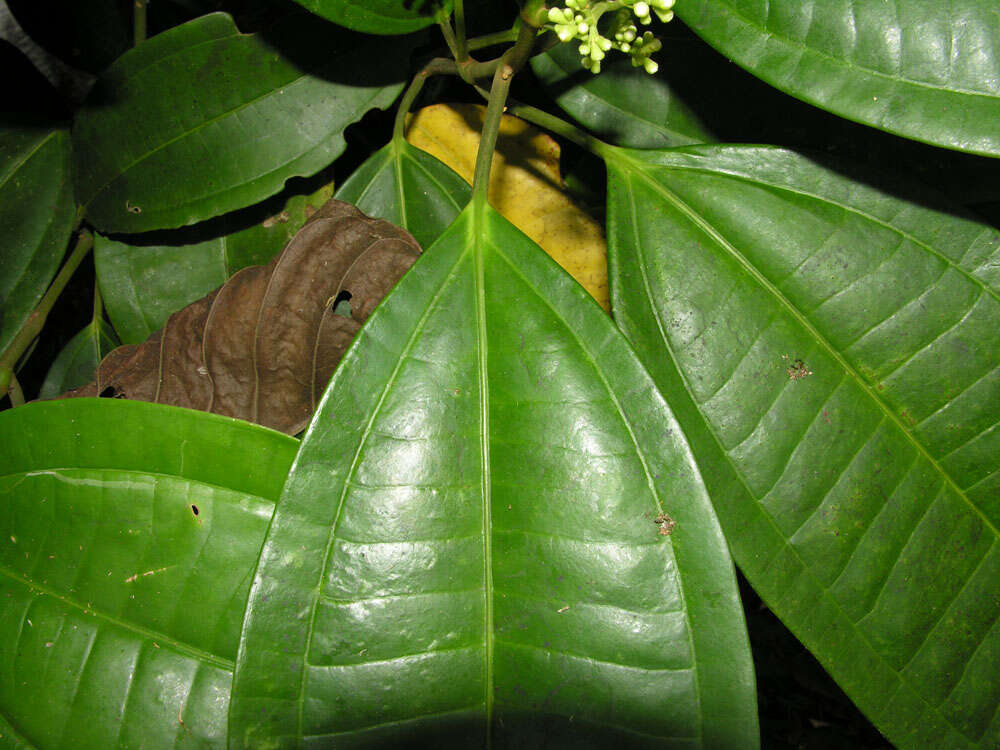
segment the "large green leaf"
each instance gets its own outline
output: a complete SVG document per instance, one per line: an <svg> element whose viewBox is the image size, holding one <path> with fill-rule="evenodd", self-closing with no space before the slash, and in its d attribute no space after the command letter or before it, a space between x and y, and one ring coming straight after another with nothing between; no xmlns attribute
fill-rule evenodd
<svg viewBox="0 0 1000 750"><path fill-rule="evenodd" d="M0 266L0 352L4 351L41 298L57 272L66 249L74 218L74 207L69 172L70 165L69 140L65 131L24 126L0 127Z"/></svg>
<svg viewBox="0 0 1000 750"><path fill-rule="evenodd" d="M792 95L847 118L920 141L990 156L1000 156L1000 38L994 0L952 0L946 4L929 0L864 1L840 0L677 0L677 14L716 49L763 80Z"/></svg>
<svg viewBox="0 0 1000 750"><path fill-rule="evenodd" d="M217 13L199 18L149 40L118 59L99 80L74 124L73 137L77 198L87 206L88 219L105 232L138 232L190 224L261 200L279 191L290 176L312 174L330 163L345 147L343 130L371 108L388 106L400 91L414 40L384 40L353 34L304 14L293 16L275 30L254 35L240 35L228 14Z"/></svg>
<svg viewBox="0 0 1000 750"><path fill-rule="evenodd" d="M435 12L438 6L446 5L450 8L452 2L437 0L295 0L311 11L335 23L360 31L373 34L405 34L435 24Z"/></svg>
<svg viewBox="0 0 1000 750"><path fill-rule="evenodd" d="M350 746L484 746L525 747L551 743L606 747L615 739L645 746L754 747L757 741L753 677L742 615L726 547L681 432L632 351L599 307L536 246L492 209L472 204L416 264L370 319L336 373L306 436L279 504L252 588L234 684L230 745L328 743Z"/></svg>
<svg viewBox="0 0 1000 750"><path fill-rule="evenodd" d="M125 242L96 234L94 254L97 276L108 314L124 344L139 344L165 325L169 316L221 286L240 269L254 265L265 265L280 252L311 215L332 196L332 186L325 186L309 195L283 193L261 204L191 229L161 234L152 244L131 244L146 241L144 236Z"/></svg>
<svg viewBox="0 0 1000 750"><path fill-rule="evenodd" d="M104 320L102 316L91 322L65 345L51 365L39 392L39 399L53 398L69 390L86 384L94 379L98 365L102 358L119 344L112 328Z"/></svg>
<svg viewBox="0 0 1000 750"><path fill-rule="evenodd" d="M638 148L655 148L700 143L717 140L675 92L669 81L669 77L688 73L685 64L691 45L688 40L666 38L664 50L657 54L661 71L652 77L633 67L628 57L618 53L610 54L600 74L595 75L582 67L575 44L560 44L545 54L532 58L532 69L563 109L607 142Z"/></svg>
<svg viewBox="0 0 1000 750"><path fill-rule="evenodd" d="M787 151L771 148L717 146L646 152L609 149L609 235L614 313L668 399L691 442L734 556L755 588L888 737L902 747L995 747L1000 741L1000 628L1000 300L1000 234L984 225L932 207L938 199L867 177L855 180Z"/></svg>
<svg viewBox="0 0 1000 750"><path fill-rule="evenodd" d="M468 201L470 193L469 185L445 164L402 139L394 140L363 163L338 190L335 197L355 205L366 214L385 219L408 230L424 248L429 247L454 220Z"/></svg>
<svg viewBox="0 0 1000 750"><path fill-rule="evenodd" d="M4 448L0 460L0 735L5 723L35 747L193 747L224 744L231 676L248 588L273 507L296 447L296 441L263 428L213 415L138 402L82 399L32 404L0 414Z"/></svg>

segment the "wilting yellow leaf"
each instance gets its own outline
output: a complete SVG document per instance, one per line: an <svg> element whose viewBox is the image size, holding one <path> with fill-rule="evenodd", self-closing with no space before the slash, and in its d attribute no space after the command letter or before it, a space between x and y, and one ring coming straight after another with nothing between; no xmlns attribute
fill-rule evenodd
<svg viewBox="0 0 1000 750"><path fill-rule="evenodd" d="M490 203L510 221L538 244L585 288L605 310L610 310L605 239L600 224L576 205L563 189L559 167L560 147L552 138L517 118L504 114L492 167L489 194ZM433 155L471 183L485 109L478 104L438 104L421 109L408 122L406 138L411 144Z"/></svg>

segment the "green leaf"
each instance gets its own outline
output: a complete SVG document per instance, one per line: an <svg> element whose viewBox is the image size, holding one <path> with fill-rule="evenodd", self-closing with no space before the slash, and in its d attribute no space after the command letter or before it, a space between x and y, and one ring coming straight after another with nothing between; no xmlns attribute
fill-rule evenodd
<svg viewBox="0 0 1000 750"><path fill-rule="evenodd" d="M39 399L53 398L67 391L85 384L94 379L98 364L105 355L118 345L114 330L101 317L90 323L67 343L51 365L39 392Z"/></svg>
<svg viewBox="0 0 1000 750"><path fill-rule="evenodd" d="M995 747L1000 740L1000 631L995 627L1000 611L1000 233L949 208L933 209L940 199L879 178L831 169L779 148L713 146L648 152L608 149L608 224L614 312L687 433L734 556L753 586L888 738L901 747Z"/></svg>
<svg viewBox="0 0 1000 750"><path fill-rule="evenodd" d="M470 187L460 176L434 157L402 140L394 140L367 159L337 191L335 198L354 204L367 215L382 218L408 230L423 248L429 247L455 219L469 199Z"/></svg>
<svg viewBox="0 0 1000 750"><path fill-rule="evenodd" d="M543 252L492 209L471 205L417 263L369 320L338 369L309 429L276 511L251 592L234 685L229 731L231 746L309 741L357 746L485 746L491 733L506 747L550 743L605 747L614 740L660 746L755 747L757 740L753 677L742 613L726 546L680 430L633 353L597 304Z"/></svg>
<svg viewBox="0 0 1000 750"><path fill-rule="evenodd" d="M0 460L0 720L36 747L200 746L224 744L231 676L248 588L273 507L297 444L280 434L235 420L158 405L107 399L81 399L38 403L0 413L0 432L6 436Z"/></svg>
<svg viewBox="0 0 1000 750"><path fill-rule="evenodd" d="M284 193L249 209L222 217L206 226L160 235L161 244L132 244L96 234L94 255L97 276L109 317L124 344L139 344L165 325L169 316L221 286L240 269L254 265L265 265L278 254L312 214L332 196L332 185L326 185L308 195ZM144 242L147 237L138 237L130 242ZM183 242L193 233L194 242Z"/></svg>
<svg viewBox="0 0 1000 750"><path fill-rule="evenodd" d="M436 0L296 0L304 7L334 23L359 31L374 34L404 34L435 24L435 12L441 3ZM450 13L451 1L444 3Z"/></svg>
<svg viewBox="0 0 1000 750"><path fill-rule="evenodd" d="M255 35L240 35L228 14L217 13L199 18L149 40L118 59L98 81L73 127L76 191L89 219L103 232L138 232L186 225L255 203L279 191L289 177L316 173L345 149L344 129L371 108L388 106L400 91L414 40L381 40L350 33L304 14L293 16L275 30Z"/></svg>
<svg viewBox="0 0 1000 750"><path fill-rule="evenodd" d="M57 272L71 233L74 217L74 207L69 176L69 140L64 130L22 126L0 128L0 255L3 261L0 265L0 353L5 350L42 297Z"/></svg>
<svg viewBox="0 0 1000 750"><path fill-rule="evenodd" d="M1000 37L997 32L996 4L990 0L958 0L945 4L920 0L863 3L790 0L678 0L677 14L712 46L755 75L791 95L846 118L919 141L989 156L1000 156L1000 130L995 126L1000 114Z"/></svg>
<svg viewBox="0 0 1000 750"><path fill-rule="evenodd" d="M640 148L655 148L684 145L716 140L713 135L675 92L668 78L685 71L684 63L691 45L685 39L675 40L664 39L664 50L656 55L661 71L653 77L633 67L628 56L612 52L603 66L602 72L596 76L581 66L575 44L560 44L545 54L532 58L532 69L563 109L604 140L619 145Z"/></svg>

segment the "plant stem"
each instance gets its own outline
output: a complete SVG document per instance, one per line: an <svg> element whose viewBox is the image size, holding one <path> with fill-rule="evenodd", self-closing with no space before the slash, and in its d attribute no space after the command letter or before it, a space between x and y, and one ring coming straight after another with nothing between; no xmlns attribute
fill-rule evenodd
<svg viewBox="0 0 1000 750"><path fill-rule="evenodd" d="M138 46L146 39L147 31L147 8L148 0L133 0L134 46Z"/></svg>
<svg viewBox="0 0 1000 750"><path fill-rule="evenodd" d="M437 18L438 24L450 52L453 57L457 60L459 59L459 49L457 39L455 33L447 16L444 12L439 12Z"/></svg>
<svg viewBox="0 0 1000 750"><path fill-rule="evenodd" d="M8 394L12 406L16 407L24 405L25 399L23 391L18 380L15 375L11 374L11 378L8 390Z"/></svg>
<svg viewBox="0 0 1000 750"><path fill-rule="evenodd" d="M456 42L457 52L455 56L457 62L464 62L468 56L466 37L466 30L463 0L454 0L454 12L456 31Z"/></svg>
<svg viewBox="0 0 1000 750"><path fill-rule="evenodd" d="M18 331L11 343L0 357L0 394L7 394L14 379L14 368L21 356L41 332L49 314L77 268L93 247L93 235L85 229L79 235L73 250L42 299Z"/></svg>
<svg viewBox="0 0 1000 750"><path fill-rule="evenodd" d="M508 113L539 126L559 135L589 151L599 157L608 159L612 154L612 147L562 119L531 106L518 103L508 107Z"/></svg>
<svg viewBox="0 0 1000 750"><path fill-rule="evenodd" d="M458 75L458 65L452 60L444 58L435 58L416 74L402 97L394 122L393 135L393 140L399 143L405 136L405 119L426 81L432 75L451 74Z"/></svg>
<svg viewBox="0 0 1000 750"><path fill-rule="evenodd" d="M509 42L513 42L517 39L519 30L517 25L508 30L473 38L467 41L467 49L469 52Z"/></svg>
<svg viewBox="0 0 1000 750"><path fill-rule="evenodd" d="M494 77L484 121L475 165L472 192L472 200L475 212L480 212L487 203L489 180L493 157L505 104L514 73L513 66L503 62L498 68Z"/></svg>

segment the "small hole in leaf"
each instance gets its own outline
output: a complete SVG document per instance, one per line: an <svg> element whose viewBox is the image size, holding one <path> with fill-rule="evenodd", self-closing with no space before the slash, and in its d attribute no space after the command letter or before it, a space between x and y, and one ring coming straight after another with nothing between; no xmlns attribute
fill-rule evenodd
<svg viewBox="0 0 1000 750"><path fill-rule="evenodd" d="M100 398L121 398L124 394L120 393L116 387L112 385L109 385L102 390L99 395Z"/></svg>
<svg viewBox="0 0 1000 750"><path fill-rule="evenodd" d="M195 516L199 515L199 510L197 506L198 505L193 504L190 506L192 511Z"/></svg>
<svg viewBox="0 0 1000 750"><path fill-rule="evenodd" d="M332 308L333 313L350 318L352 314L352 307L350 303L353 294L346 290L341 290L338 294L333 303Z"/></svg>

